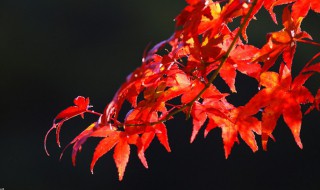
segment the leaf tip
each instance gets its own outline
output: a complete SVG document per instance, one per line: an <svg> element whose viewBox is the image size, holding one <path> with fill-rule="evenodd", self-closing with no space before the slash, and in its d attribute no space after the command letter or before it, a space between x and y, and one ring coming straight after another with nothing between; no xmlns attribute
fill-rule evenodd
<svg viewBox="0 0 320 190"><path fill-rule="evenodd" d="M264 151L267 151L267 140L262 140L262 147Z"/></svg>
<svg viewBox="0 0 320 190"><path fill-rule="evenodd" d="M204 134L204 138L206 138L209 132L209 130L205 129Z"/></svg>
<svg viewBox="0 0 320 190"><path fill-rule="evenodd" d="M95 163L93 159L90 165L90 171L92 175L94 172L94 167Z"/></svg>
<svg viewBox="0 0 320 190"><path fill-rule="evenodd" d="M192 142L194 141L196 136L198 132L199 131L195 131L195 129L192 133L192 134L190 138L190 143L194 143Z"/></svg>
<svg viewBox="0 0 320 190"><path fill-rule="evenodd" d="M303 149L303 145L299 136L296 136L295 138L296 144L300 147L298 148Z"/></svg>
<svg viewBox="0 0 320 190"><path fill-rule="evenodd" d="M138 156L140 160L144 167L148 169L148 164L144 154L144 150L142 151L138 151Z"/></svg>
<svg viewBox="0 0 320 190"><path fill-rule="evenodd" d="M118 175L119 177L119 181L122 181L123 179L123 174L118 173L120 174Z"/></svg>
<svg viewBox="0 0 320 190"><path fill-rule="evenodd" d="M228 159L230 152L229 151L225 151L225 159Z"/></svg>

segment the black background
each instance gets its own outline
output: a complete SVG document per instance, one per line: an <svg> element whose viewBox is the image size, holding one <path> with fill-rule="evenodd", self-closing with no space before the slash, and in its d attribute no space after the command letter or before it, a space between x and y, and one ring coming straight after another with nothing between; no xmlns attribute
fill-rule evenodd
<svg viewBox="0 0 320 190"><path fill-rule="evenodd" d="M52 0L1 0L0 5L0 82L1 88L0 153L0 188L13 189L230 189L320 189L320 174L319 112L315 111L304 117L301 136L304 147L301 151L296 145L289 130L281 118L274 133L277 143L270 141L267 152L260 150L253 154L242 140L234 147L230 157L225 160L220 130L215 130L208 135L207 139L203 139L202 131L193 144L189 143L191 131L191 121L185 121L183 117L177 117L175 121L167 122L170 143L173 152L168 154L156 139L146 153L150 168L145 170L137 158L134 146L123 182L118 182L116 169L111 152L97 162L94 176L90 173L89 166L94 148L99 139L91 139L84 145L83 150L78 156L76 168L71 165L70 148L59 163L60 150L55 143L54 134L49 135L48 146L51 156L47 157L43 148L44 135L51 126L53 117L63 109L71 105L74 97L81 95L91 98L94 109L101 112L128 74L140 65L142 53L149 42L154 44L169 37L174 29L173 19L185 6L185 1L155 0L116 1L98 0L66 0L62 1ZM248 31L250 42L260 47L265 41L265 34L282 28L273 24L267 12L263 10L257 17L258 21L252 21ZM67 123L62 130L62 145L66 145L76 135L96 118L88 116L86 120L76 119ZM229 98L236 104L244 104L256 90L255 82L239 75L238 94ZM300 44L294 69L298 69L320 49ZM313 36L316 41L320 42L319 31L320 16L310 12L310 17L304 21L303 26ZM319 75L311 78L307 85L315 92L319 85ZM260 138L257 138L261 150Z"/></svg>

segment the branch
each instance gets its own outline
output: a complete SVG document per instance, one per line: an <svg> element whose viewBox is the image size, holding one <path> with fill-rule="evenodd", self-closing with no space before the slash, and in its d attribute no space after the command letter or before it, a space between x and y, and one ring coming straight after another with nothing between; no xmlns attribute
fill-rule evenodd
<svg viewBox="0 0 320 190"><path fill-rule="evenodd" d="M180 108L173 111L168 114L162 119L159 120L155 122L136 124L123 124L117 127L123 128L125 126L131 127L136 126L147 126L154 125L165 122L178 113L182 112L183 111L188 108L192 107L192 106L196 100L197 101L201 96L210 86L214 81L218 75L222 67L229 57L231 52L234 48L238 39L240 36L244 28L250 17L257 2L257 0L254 0L251 5L251 6L242 23L241 23L240 27L233 40L226 52L226 54L221 58L221 62L218 67L210 78L208 82L195 98L188 103L184 105Z"/></svg>

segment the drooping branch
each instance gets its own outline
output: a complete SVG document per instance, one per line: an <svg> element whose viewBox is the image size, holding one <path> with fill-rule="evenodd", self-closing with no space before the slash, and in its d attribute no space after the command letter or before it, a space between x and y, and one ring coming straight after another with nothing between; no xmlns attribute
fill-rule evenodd
<svg viewBox="0 0 320 190"><path fill-rule="evenodd" d="M81 96L74 99L74 105L67 108L59 113L55 118L52 126L45 136L45 143L49 133L55 129L57 143L60 147L59 135L62 124L73 117L82 116L88 113L99 116L98 120L90 125L71 141L62 152L61 157L66 148L72 145L72 163L76 164L76 155L89 137L96 137L103 138L96 147L90 167L92 174L94 166L100 157L114 149L113 157L118 170L119 180L122 180L129 158L131 145L136 145L138 156L143 165L148 168L147 161L144 154L155 136L168 152L171 152L165 122L171 119L180 112L184 112L187 120L192 116L193 128L190 140L192 143L202 126L206 126L204 133L205 137L213 129L217 127L221 129L224 148L227 159L235 142L239 142L239 136L254 152L259 149L255 138L256 134L262 136L262 147L266 151L268 139L273 138L273 134L278 119L281 115L291 131L297 144L301 149L300 130L303 116L300 104L311 104L306 114L313 110L319 110L320 89L314 96L304 84L314 73L320 73L320 63L312 63L320 56L319 52L306 63L301 72L293 79L291 75L293 60L298 42L319 46L319 43L313 42L311 36L306 32L301 30L300 26L309 9L315 11L320 10L317 4L309 7L309 0L305 5L294 1L288 1L280 3L293 5L283 8L282 20L283 30L268 33L266 43L261 49L249 44L243 44L240 35L247 41L246 29L256 13L264 6L269 12L276 23L275 14L272 9L280 1L272 0L268 1L258 0L249 1L235 0L226 1L222 8L219 1L205 0L187 0L188 5L179 15L176 19L177 26L173 35L144 53L141 66L129 75L124 83L116 93L102 114L90 110L89 99ZM219 75L229 87L231 92L236 92L235 82L237 72L241 72L247 76L256 79L259 84L259 90L244 106L236 106L228 102L226 98L229 94L220 92L213 83ZM127 100L133 108L127 112L123 122L118 119L120 111ZM239 27L232 32L227 25L238 17L242 17ZM278 72L270 71L281 55L283 59ZM169 101L180 98L178 105ZM257 112L262 112L262 118L255 117ZM163 49L167 52L162 55ZM167 45L171 47L166 49Z"/></svg>

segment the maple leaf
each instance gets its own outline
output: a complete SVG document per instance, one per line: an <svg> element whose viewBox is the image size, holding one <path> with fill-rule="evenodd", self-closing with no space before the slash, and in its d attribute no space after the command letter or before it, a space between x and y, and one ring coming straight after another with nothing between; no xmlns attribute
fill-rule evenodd
<svg viewBox="0 0 320 190"><path fill-rule="evenodd" d="M181 97L181 101L183 104L187 104L194 100L205 87L206 85L203 81L199 79L194 79L196 80L192 80L190 87L189 85L188 93L184 93ZM214 85L210 84L208 88L205 90L203 94L201 94L200 98L212 98L218 100L219 100L227 96L229 94L225 93L221 93Z"/></svg>
<svg viewBox="0 0 320 190"><path fill-rule="evenodd" d="M141 136L138 140L137 144L138 152L138 156L141 162L145 168L148 168L148 164L146 159L145 156L145 152L148 148L153 139L154 139L155 133L151 132L146 132L141 135Z"/></svg>
<svg viewBox="0 0 320 190"><path fill-rule="evenodd" d="M169 145L166 126L163 122L159 122L160 119L158 115L157 111L153 110L152 106L147 108L143 107L134 109L129 112L126 117L125 124L125 130L126 134L130 136L134 135L139 134L140 138L136 139L135 143L134 143L137 147L138 156L142 164L147 168L149 168L144 154L147 149L156 135L160 142L165 148L168 152L172 152ZM130 126L130 124L146 124L139 126ZM148 124L156 122L154 125Z"/></svg>
<svg viewBox="0 0 320 190"><path fill-rule="evenodd" d="M73 144L72 153L72 162L75 167L77 153L81 150L82 146L86 141L90 137L102 137L104 138L100 141L95 150L90 167L91 172L93 173L93 169L97 161L104 155L114 148L114 155L113 155L118 171L120 182L123 178L124 172L129 159L130 151L130 144L136 145L138 148L138 155L142 163L146 168L148 167L147 162L144 156L144 153L155 136L159 139L160 143L170 152L170 147L168 141L166 126L162 123L152 126L131 127L129 126L124 129L124 131L118 131L117 128L109 124L106 126L102 126L97 122L95 122L82 132L76 137L65 147L60 156L60 160L62 157L64 152L69 146ZM130 113L127 117L127 122L128 124L137 117L141 116L138 111ZM154 116L150 118L150 122L154 120L156 114L151 114ZM137 136L141 133L141 137Z"/></svg>
<svg viewBox="0 0 320 190"><path fill-rule="evenodd" d="M264 0L264 2L263 6L264 6L266 10L268 10L269 13L272 18L272 19L277 25L277 21L275 13L273 12L273 8L276 6L282 5L294 2L297 0Z"/></svg>
<svg viewBox="0 0 320 190"><path fill-rule="evenodd" d="M243 108L241 107L235 108L227 103L228 110L223 113L220 111L221 107L225 106L226 102L220 101L221 102L216 101L214 102L205 100L201 105L198 101L193 106L192 114L193 120L193 131L190 142L192 142L201 127L208 118L209 120L208 124L205 130L205 137L213 128L220 127L222 130L222 136L224 145L225 155L227 159L235 142L239 142L237 137L239 132L241 137L254 152L258 150L258 147L255 140L255 136L253 132L261 135L261 124L259 120L253 117L240 114Z"/></svg>
<svg viewBox="0 0 320 190"><path fill-rule="evenodd" d="M118 131L112 131L103 139L102 139L96 147L95 150L90 166L91 173L93 173L93 169L95 165L95 164L100 157L107 153L119 142L120 138L120 132Z"/></svg>
<svg viewBox="0 0 320 190"><path fill-rule="evenodd" d="M192 134L190 140L191 144L193 142L200 129L208 118L209 121L204 133L205 137L213 128L220 127L222 130L222 136L224 144L225 154L226 159L229 155L233 146L234 142L238 142L237 134L239 133L241 137L249 146L255 152L258 148L256 144L255 137L253 131L260 135L261 131L260 121L253 117L239 114L242 109L241 107L237 108L227 102L225 98L227 94L223 94L218 91L213 85L210 85L210 88L201 96L203 99L202 103L195 101L192 107L191 114L193 121L193 129ZM198 87L191 90L196 92L200 89Z"/></svg>
<svg viewBox="0 0 320 190"><path fill-rule="evenodd" d="M310 65L311 62L320 55L320 53L318 53L308 62L299 74L295 79L294 82L295 86L301 85L305 83L313 74L317 72L320 73L320 63L318 63ZM315 107L318 111L320 111L319 107L320 99L320 90L319 88L316 95L315 95L313 104L311 105L305 113L306 114L310 113Z"/></svg>
<svg viewBox="0 0 320 190"><path fill-rule="evenodd" d="M189 5L175 18L177 28L182 26L183 29L181 34L180 32L176 33L180 35L182 34L184 39L188 39L191 37L195 37L204 32L214 27L215 26L214 22L216 21L220 14L221 10L220 4L218 2L214 2L211 0L207 0L205 1L188 1ZM220 25L215 25L217 26L222 26Z"/></svg>
<svg viewBox="0 0 320 190"><path fill-rule="evenodd" d="M262 72L268 70L275 62L279 56L283 53L283 59L289 68L290 70L292 63L293 57L296 50L296 41L305 38L312 39L309 34L301 30L300 26L303 18L296 19L296 20L292 19L289 9L285 6L282 16L282 23L285 28L280 31L271 33L267 36L268 40L267 44L262 47L258 53L254 56L253 61L260 61L265 63L262 68Z"/></svg>
<svg viewBox="0 0 320 190"><path fill-rule="evenodd" d="M168 70L165 81L166 81L166 86L169 87L169 88L163 91L164 92L159 95L158 101L167 101L174 98L179 96L187 92L187 90L191 83L189 78L186 74L186 73L179 69L175 70L170 70L172 69Z"/></svg>
<svg viewBox="0 0 320 190"><path fill-rule="evenodd" d="M151 127L149 127L149 130L145 130L145 132L140 135L140 138L138 138L135 144L137 147L138 156L141 162L144 166L146 168L148 168L148 164L146 159L145 156L145 152L148 148L150 144L153 140L156 135L159 141L165 148L168 152L172 152L171 151L168 140L166 125L165 127L164 123L159 123Z"/></svg>
<svg viewBox="0 0 320 190"><path fill-rule="evenodd" d="M72 141L67 145L61 154L60 160L63 154L63 153L69 145L73 144L72 153L72 162L75 167L77 153L80 151L82 146L89 137L104 137L99 143L95 149L92 160L90 165L90 169L93 174L93 169L96 163L100 157L107 153L114 148L114 158L116 165L118 169L119 178L120 182L123 178L124 172L129 159L130 152L130 148L129 144L136 144L138 136L137 134L130 135L126 132L118 131L113 127L111 125L107 126L98 126L96 122L91 124L88 128L81 133Z"/></svg>
<svg viewBox="0 0 320 190"><path fill-rule="evenodd" d="M245 41L248 41L248 36L247 38L246 30L250 22L254 17L256 13L260 10L263 4L264 0L259 0L252 2L248 1L230 0L229 3L224 6L221 12L219 17L211 23L216 27L210 28L211 30L210 32L212 37L219 33L220 31L220 27L225 25L232 21L236 18L240 16L243 16L241 20L241 21L243 25L242 35ZM250 15L248 15L248 19L247 22L243 23L244 19L244 16L248 14L252 6L253 8L251 11Z"/></svg>
<svg viewBox="0 0 320 190"><path fill-rule="evenodd" d="M248 21L244 23L243 24L242 36L247 43L248 41L248 37L246 31L249 24L251 20L255 18L255 14L260 10L264 2L264 0L258 0L255 4L251 3L245 3L242 5L242 9L243 11L242 15L247 15L249 10L250 10L250 6L254 6L252 11L248 18ZM241 21L242 23L244 20L244 16Z"/></svg>
<svg viewBox="0 0 320 190"><path fill-rule="evenodd" d="M60 147L60 139L59 141L61 126L62 128L63 123L68 120L79 115L83 118L84 118L84 113L87 112L91 113L98 114L98 113L91 111L87 110L92 106L89 105L90 101L89 98L85 98L81 96L79 96L75 98L74 101L75 106L71 106L65 109L58 114L54 119L52 127L49 129L45 136L44 143L44 147L47 155L49 155L48 150L47 152L46 144L47 138L50 132L54 129L56 129L56 141L59 147ZM56 120L62 120L57 123L56 124Z"/></svg>
<svg viewBox="0 0 320 190"><path fill-rule="evenodd" d="M190 143L192 143L194 140L200 129L208 118L208 115L217 115L223 118L224 118L228 117L224 113L219 110L219 108L224 107L224 102L223 102L218 99L211 99L210 98L210 103L214 104L212 105L207 102L209 101L207 98L205 103L204 101L202 104L196 101L192 107L191 115L193 118L193 129L192 134L190 139Z"/></svg>
<svg viewBox="0 0 320 190"><path fill-rule="evenodd" d="M190 141L191 144L194 140L200 129L206 120L207 118L207 111L211 110L210 111L210 112L215 113L222 116L225 114L219 111L219 107L225 108L226 106L229 107L230 105L226 103L225 99L224 99L227 95L220 92L215 86L211 84L207 89L201 96L202 99L206 99L207 103L202 103L202 104L198 101L194 102L191 108L191 115L193 119L193 129ZM189 93L185 94L181 97L181 101L184 103L189 103L196 98L201 91L205 88L205 84L198 80L194 80L189 91ZM210 99L210 104L209 102ZM208 109L206 108L209 107Z"/></svg>
<svg viewBox="0 0 320 190"><path fill-rule="evenodd" d="M252 57L259 51L259 49L253 46L249 45L238 45L230 54L230 56L221 68L220 73L221 78L226 82L232 92L236 92L235 83L236 74L236 70L240 71L242 73L255 78L258 78L259 75L261 70L261 66L257 63L251 62Z"/></svg>
<svg viewBox="0 0 320 190"><path fill-rule="evenodd" d="M201 34L208 31L210 33L210 37L217 35L225 25L233 20L234 18L248 14L251 4L244 1L232 0L221 9L220 4L211 0L207 0L205 1L190 1L188 6L176 17L176 27L183 26L182 33L178 32L177 34L182 35L186 42L190 37L196 37ZM254 17L255 14L259 11L263 4L263 0L259 0L254 6L254 8L249 17L249 21L244 24L243 37L247 42L247 36L245 31L249 23Z"/></svg>
<svg viewBox="0 0 320 190"><path fill-rule="evenodd" d="M275 128L278 118L283 115L284 120L290 129L298 146L302 149L302 144L300 138L301 121L302 117L301 109L300 104L304 104L306 103L313 102L313 97L307 88L301 85L295 85L294 82L292 84L291 72L285 64L281 64L281 66L279 70L279 74L275 72L268 71L261 74L260 79L260 84L266 88L259 91L245 106L244 113L241 114L249 115L253 115L259 111L260 109L264 108L262 115L262 141L263 149L266 150L267 146L268 137L272 138L272 133Z"/></svg>
<svg viewBox="0 0 320 190"><path fill-rule="evenodd" d="M304 114L305 114L305 115L309 113L316 108L319 112L320 110L320 89L318 89L317 93L314 98L314 102L313 103Z"/></svg>
<svg viewBox="0 0 320 190"><path fill-rule="evenodd" d="M293 85L296 86L300 86L304 84L311 76L317 72L320 73L320 63L312 64L311 66L311 64L314 60L320 56L320 52L319 52L308 61L300 72L298 76L294 79L294 81Z"/></svg>
<svg viewBox="0 0 320 190"><path fill-rule="evenodd" d="M102 124L106 125L110 122L117 122L118 116L122 106L125 100L127 100L131 103L132 107L137 107L137 98L139 94L147 88L151 88L156 87L159 82L163 81L159 79L161 79L163 75L166 75L165 67L172 63L162 64L162 57L158 55L156 56L152 56L148 54L144 60L143 65L139 68L138 68L128 76L126 82L122 85L114 96L113 99L104 110L103 118L101 120ZM150 52L156 51L159 47L151 49ZM161 42L160 46L163 44Z"/></svg>
<svg viewBox="0 0 320 190"><path fill-rule="evenodd" d="M320 1L318 0L298 0L293 4L292 9L292 15L293 19L297 19L306 17L310 9L318 13L320 13Z"/></svg>
<svg viewBox="0 0 320 190"><path fill-rule="evenodd" d="M116 146L115 148L113 157L115 161L116 165L118 169L119 178L120 182L123 178L123 175L127 164L129 159L130 151L130 147L128 143L124 140L122 139Z"/></svg>
<svg viewBox="0 0 320 190"><path fill-rule="evenodd" d="M116 129L110 125L106 126L99 126L97 122L95 122L88 127L88 128L83 131L77 136L65 147L60 156L60 160L62 157L64 152L69 146L73 144L72 151L72 161L74 167L76 164L76 157L79 151L80 152L81 150L83 145L89 137L116 137L119 133ZM95 156L94 157L94 163L96 162L99 157ZM91 169L92 173L93 171L93 166Z"/></svg>
<svg viewBox="0 0 320 190"><path fill-rule="evenodd" d="M225 156L227 159L235 142L239 142L238 137L238 132L241 137L252 150L254 152L258 150L258 146L257 146L254 133L261 134L261 122L257 119L255 117L242 115L241 113L243 109L242 107L234 108L229 111L227 118L215 115L209 115L209 122L207 127L205 130L205 135L214 128L219 127L222 129L222 135L224 146Z"/></svg>
<svg viewBox="0 0 320 190"><path fill-rule="evenodd" d="M320 63L317 63L310 65L314 60L320 56L320 53L317 53L313 58L309 60L299 74L294 80L293 85L293 87L298 87L304 84L312 75L316 73L320 73ZM320 90L318 89L317 93L314 98L314 102L313 103L304 114L308 114L309 113L315 108L319 111L320 110L319 107Z"/></svg>
<svg viewBox="0 0 320 190"><path fill-rule="evenodd" d="M218 67L218 61L225 52L227 47L230 43L230 39L234 36L231 32L227 26L222 26L219 34L212 38L207 35L202 36L202 40L197 37L189 38L181 49L181 52L179 52L179 56L184 55L188 58L187 61L186 66L183 70L187 73L195 77L203 78L205 80L205 76L209 74L210 72Z"/></svg>
<svg viewBox="0 0 320 190"><path fill-rule="evenodd" d="M160 142L166 149L169 153L171 151L170 148L168 141L167 132L165 124L163 122L159 122L160 118L158 117L158 113L151 108L147 109L143 108L139 109L135 109L130 112L126 117L125 126L127 126L125 129L126 133L129 135L137 134L152 133L156 135ZM146 125L138 126L130 126L131 123L136 124L140 124L138 123L145 124ZM156 123L152 125L148 123Z"/></svg>
<svg viewBox="0 0 320 190"><path fill-rule="evenodd" d="M86 129L82 132L73 140L68 144L60 155L60 160L63 155L63 152L73 143L72 154L72 162L75 167L76 163L76 158L77 154L81 149L82 146L86 141L89 137L104 137L99 143L96 148L90 165L90 169L93 174L93 169L96 163L100 157L107 153L113 148L115 147L114 152L114 158L116 165L118 169L119 178L120 182L123 178L124 172L129 159L130 152L130 148L129 144L136 144L138 136L137 134L130 135L125 132L118 131L113 127L111 125L107 126L98 126L96 122L92 124Z"/></svg>
<svg viewBox="0 0 320 190"><path fill-rule="evenodd" d="M187 65L185 69L186 72L191 74L200 78L204 75L208 75L219 66L219 60L223 57L234 38L235 34L239 31L237 29L231 32L227 26L224 26L220 32L220 34L214 37L210 38L210 35L204 35L202 42L197 38L190 38L187 42L187 46L185 50L189 55ZM251 61L253 56L257 53L259 49L251 45L243 45L239 39L237 42L236 48L230 53L229 57L222 67L219 73L223 80L227 83L230 88L231 92L236 92L235 85L236 70L237 70L251 77L258 78L261 70L261 66L257 63ZM207 80L204 78L205 82Z"/></svg>

